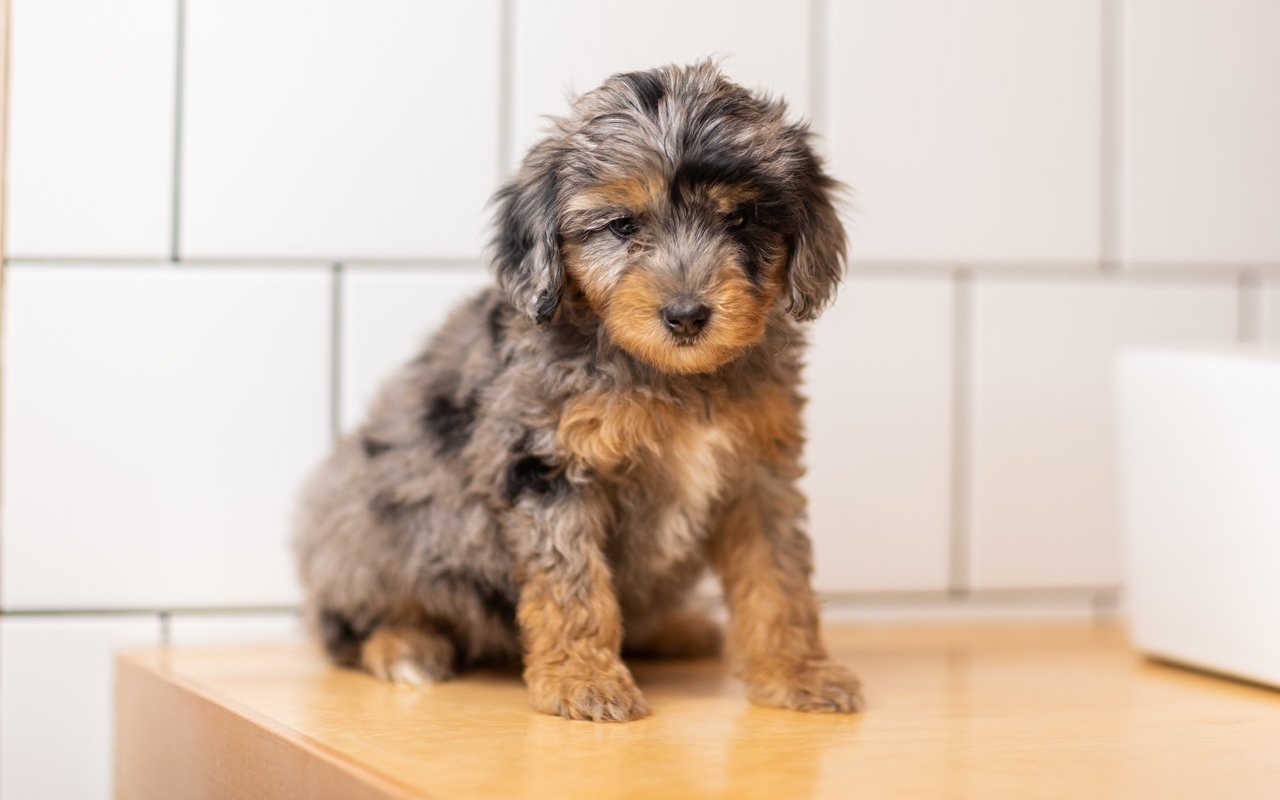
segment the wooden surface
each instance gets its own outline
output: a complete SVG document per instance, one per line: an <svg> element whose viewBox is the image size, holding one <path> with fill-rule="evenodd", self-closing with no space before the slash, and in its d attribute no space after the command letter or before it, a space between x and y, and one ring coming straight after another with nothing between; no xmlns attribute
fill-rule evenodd
<svg viewBox="0 0 1280 800"><path fill-rule="evenodd" d="M739 685L720 662L638 662L634 670L655 711L652 718L625 725L572 722L533 713L516 674L472 674L446 684L414 689L387 685L358 673L333 669L308 647L151 651L121 657L119 679L118 797L180 799L190 797L544 798L709 797L740 798L1162 798L1280 798L1280 694L1144 661L1127 648L1120 630L1081 623L1017 624L977 626L839 627L827 633L835 655L855 668L865 680L870 709L858 716L817 716L749 707Z"/></svg>

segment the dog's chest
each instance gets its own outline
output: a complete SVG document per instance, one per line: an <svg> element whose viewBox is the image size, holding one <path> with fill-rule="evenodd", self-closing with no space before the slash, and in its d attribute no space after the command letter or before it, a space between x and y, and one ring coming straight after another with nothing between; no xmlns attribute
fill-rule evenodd
<svg viewBox="0 0 1280 800"><path fill-rule="evenodd" d="M624 593L627 586L639 591L661 586L666 577L692 571L702 563L705 540L719 508L729 494L740 486L747 467L760 454L753 437L754 411L698 397L683 403L636 393L586 395L566 405L558 433L558 442L569 462L586 468L607 487L614 503L615 523L609 541L618 587Z"/></svg>

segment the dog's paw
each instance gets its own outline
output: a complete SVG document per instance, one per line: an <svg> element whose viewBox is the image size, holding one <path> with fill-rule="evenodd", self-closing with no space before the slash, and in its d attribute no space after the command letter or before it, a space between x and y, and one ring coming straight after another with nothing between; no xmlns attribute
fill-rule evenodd
<svg viewBox="0 0 1280 800"><path fill-rule="evenodd" d="M793 662L778 661L752 665L744 675L750 700L759 705L818 713L854 713L864 708L859 679L844 666L829 660Z"/></svg>
<svg viewBox="0 0 1280 800"><path fill-rule="evenodd" d="M405 627L383 627L374 631L362 645L361 656L362 665L374 676L390 682L411 685L421 685L449 679L453 674L454 647L448 638L434 631Z"/></svg>
<svg viewBox="0 0 1280 800"><path fill-rule="evenodd" d="M533 705L538 711L571 719L601 722L626 722L642 718L651 713L648 706L626 667L620 661L612 667L597 671L574 669L555 669L533 670L525 674Z"/></svg>

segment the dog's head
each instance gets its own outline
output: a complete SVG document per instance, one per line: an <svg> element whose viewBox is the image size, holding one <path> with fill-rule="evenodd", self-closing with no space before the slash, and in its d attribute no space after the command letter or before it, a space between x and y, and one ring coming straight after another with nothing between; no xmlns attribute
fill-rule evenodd
<svg viewBox="0 0 1280 800"><path fill-rule="evenodd" d="M838 185L826 174L810 145L807 126L787 123L784 103L753 94L727 80L711 62L616 75L575 102L571 116L556 123L556 132L532 148L515 178L498 192L492 256L498 279L515 306L540 324L551 322L567 289L577 289L602 321L609 336L627 352L665 372L709 372L761 340L775 307L785 307L797 320L813 319L830 298L843 271L846 239L831 198Z"/></svg>

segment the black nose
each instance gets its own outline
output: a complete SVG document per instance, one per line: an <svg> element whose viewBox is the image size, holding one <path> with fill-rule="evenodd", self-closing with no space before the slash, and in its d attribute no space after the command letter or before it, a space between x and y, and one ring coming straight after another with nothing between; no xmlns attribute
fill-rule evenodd
<svg viewBox="0 0 1280 800"><path fill-rule="evenodd" d="M711 310L705 305L691 301L679 301L661 309L661 316L668 329L675 335L683 337L691 337L699 333L706 325L711 315Z"/></svg>

